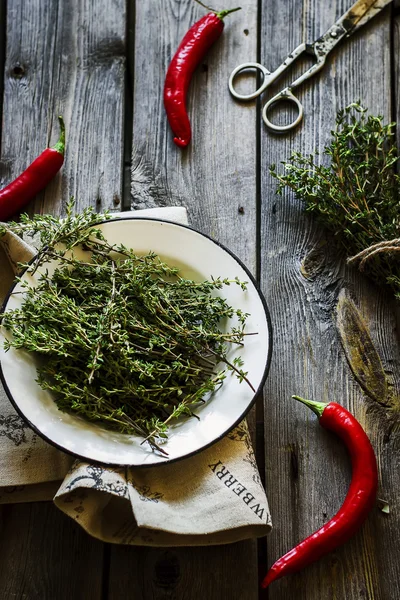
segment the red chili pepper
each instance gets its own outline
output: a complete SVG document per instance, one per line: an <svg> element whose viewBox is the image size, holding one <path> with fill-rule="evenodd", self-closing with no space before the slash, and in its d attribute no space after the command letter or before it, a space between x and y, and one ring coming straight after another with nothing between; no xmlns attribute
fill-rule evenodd
<svg viewBox="0 0 400 600"><path fill-rule="evenodd" d="M181 147L185 147L189 144L191 137L191 128L186 106L186 97L193 73L209 49L220 36L224 27L224 17L230 13L241 9L235 8L218 12L212 12L206 15L194 24L185 35L169 66L166 76L164 88L164 103L169 123L174 134L174 142Z"/></svg>
<svg viewBox="0 0 400 600"><path fill-rule="evenodd" d="M64 121L60 115L59 120L61 132L59 140L54 147L45 149L27 168L24 172L8 185L4 189L0 190L0 221L5 221L17 213L40 191L50 182L62 166L64 160L65 142L65 130Z"/></svg>
<svg viewBox="0 0 400 600"><path fill-rule="evenodd" d="M373 448L366 434L361 426L351 413L337 403L332 402L328 404L310 401L296 396L292 397L296 399L310 407L317 415L321 426L336 433L343 440L349 451L352 464L352 480L345 501L334 517L318 530L296 546L273 564L262 583L262 587L266 588L270 583L286 575L299 571L345 542L353 536L363 523L374 505L376 498L378 483L377 463Z"/></svg>

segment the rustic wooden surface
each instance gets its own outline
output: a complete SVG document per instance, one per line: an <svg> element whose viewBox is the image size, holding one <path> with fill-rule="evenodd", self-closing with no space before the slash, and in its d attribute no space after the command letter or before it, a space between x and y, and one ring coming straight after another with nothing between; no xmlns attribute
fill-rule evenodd
<svg viewBox="0 0 400 600"><path fill-rule="evenodd" d="M400 597L399 435L390 429L384 413L372 410L373 403L357 384L346 361L336 324L335 311L340 290L346 290L362 315L396 393L400 393L399 313L391 298L346 266L332 249L327 234L302 212L301 205L290 193L278 198L267 167L288 157L293 149L308 152L327 143L337 109L358 98L373 112L400 122L399 83L400 23L396 7L390 7L337 49L322 73L299 92L305 107L305 119L298 131L279 137L265 132L257 103L241 104L233 101L227 90L228 73L240 62L259 59L272 69L300 42L314 40L351 5L347 0L329 3L297 0L274 2L243 0L242 11L227 18L225 32L195 74L189 100L194 140L184 153L174 146L162 105L163 78L169 61L185 31L204 11L191 0L91 1L0 0L0 107L2 111L0 186L11 180L47 145L58 137L56 114L64 114L68 133L68 149L62 174L33 202L29 210L62 213L67 199L75 195L79 208L90 205L102 210L136 209L167 205L186 205L191 224L229 246L257 276L270 307L274 328L274 356L264 395L249 418L275 526L267 541L250 541L216 548L160 549L108 546L92 539L49 504L8 505L0 508L0 599L29 599L180 599L285 600L395 600ZM376 509L360 532L350 543L298 575L276 582L264 596L258 593L258 580L275 559L327 520L341 504L350 478L348 458L340 442L319 428L310 412L290 399L293 393L327 401L335 398L353 411L370 435L378 456L380 472L380 496L390 503L389 516Z"/></svg>

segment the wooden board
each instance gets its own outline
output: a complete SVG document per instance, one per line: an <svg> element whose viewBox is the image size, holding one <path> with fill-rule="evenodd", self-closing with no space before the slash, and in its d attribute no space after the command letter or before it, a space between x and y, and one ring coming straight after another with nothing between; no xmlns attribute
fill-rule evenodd
<svg viewBox="0 0 400 600"><path fill-rule="evenodd" d="M75 197L78 210L90 205L99 210L120 208L122 191L125 37L125 4L122 0L94 2L50 3L40 0L29 2L18 0L7 4L7 34L5 66L0 185L4 186L25 168L47 146L55 143L59 134L57 115L63 114L67 129L67 151L63 170L31 206L31 210L60 214L71 196Z"/></svg>
<svg viewBox="0 0 400 600"><path fill-rule="evenodd" d="M390 60L390 7L335 51L323 71L298 93L305 108L304 122L293 134L275 137L261 127L262 218L261 223L261 268L262 286L271 308L275 334L272 370L266 386L265 403L266 482L275 528L268 541L268 565L332 517L344 499L350 477L349 462L341 443L318 427L315 416L290 398L293 393L321 401L337 400L351 410L365 427L377 452L380 469L381 493L397 505L394 495L399 483L394 439L370 411L371 405L352 376L342 350L335 324L335 309L341 288L350 290L370 329L372 337L384 361L399 367L398 342L394 331L395 321L389 297L355 272L345 268L325 231L303 213L301 205L290 192L280 198L275 195L276 183L269 174L269 165L287 159L294 149L307 154L316 149L321 150L329 139L336 111L359 98L372 112L390 118L391 98ZM314 600L391 598L398 587L398 515L385 516L376 509L361 532L348 544L298 575L286 578L272 585L269 591L269 600L292 598ZM352 2L323 4L317 2L305 3L296 1L272 4L262 15L261 54L263 63L273 69L299 43L316 39L350 6Z"/></svg>
<svg viewBox="0 0 400 600"><path fill-rule="evenodd" d="M140 3L136 9L135 63L132 184L132 209L164 205L182 205L187 207L189 219L192 225L228 246L254 271L256 266L256 156L255 139L256 121L252 109L235 104L230 96L227 85L230 72L243 57L256 57L257 25L257 5L253 0L242 2L242 11L228 16L223 34L202 62L190 86L188 105L192 126L192 143L183 151L174 145L163 105L162 96L165 74L173 54L187 29L204 14L205 10L191 0L162 2L154 0L147 3Z"/></svg>
<svg viewBox="0 0 400 600"><path fill-rule="evenodd" d="M5 185L58 136L57 114L62 111L67 123L68 148L63 171L28 209L62 214L68 197L75 194L79 209L91 205L97 210L175 205L187 206L190 224L230 247L261 280L274 322L274 357L265 392L265 428L260 430L263 408L250 416L251 433L259 432L257 454L261 468L265 461L266 485L275 527L267 540L206 548L163 549L104 545L90 537L48 503L0 507L1 547L0 598L73 598L117 600L129 593L137 599L222 599L252 600L267 597L271 600L385 600L400 597L399 435L388 429L354 379L341 347L334 314L340 290L348 290L366 323L394 389L400 394L399 311L391 297L345 266L324 230L305 214L292 193L278 198L267 166L287 158L293 149L306 153L327 143L337 109L358 98L372 111L400 121L399 78L400 21L395 8L391 24L391 7L335 51L324 70L299 93L305 107L305 121L295 133L283 137L266 133L257 103L242 104L231 99L226 85L231 70L242 61L258 60L273 69L299 42L313 40L350 6L351 0L326 4L296 0L276 3L244 0L241 12L227 16L225 32L195 73L189 96L189 109L193 128L193 144L184 152L174 146L162 103L162 87L167 66L185 31L205 12L191 0L129 2L102 0L97 2L49 3L42 0L0 0L0 66L5 65L1 139L0 186ZM289 398L295 393L326 401L336 399L352 410L368 431L377 453L380 473L379 496L389 502L389 516L376 509L360 533L351 542L302 573L274 583L266 595L259 592L258 581L273 561L334 514L345 496L350 476L349 460L341 443L318 426L313 415ZM265 433L265 455L260 444Z"/></svg>
<svg viewBox="0 0 400 600"><path fill-rule="evenodd" d="M2 115L3 95L4 71L4 59L5 55L6 35L6 0L0 0L0 115ZM0 144L1 146L2 125L1 118L0 121Z"/></svg>
<svg viewBox="0 0 400 600"><path fill-rule="evenodd" d="M13 598L30 600L35 598L57 600L68 600L72 598L87 600L99 600L102 596L103 544L91 538L81 529L53 505L48 503L38 503L19 505L6 505L1 508L0 525L1 532L0 537L1 564L0 575L0 597L5 600Z"/></svg>
<svg viewBox="0 0 400 600"><path fill-rule="evenodd" d="M233 600L251 600L258 597L255 567L257 566L256 558L250 560L254 555L250 544L239 543L205 548L136 548L112 547L108 600L121 600L128 589L134 590L134 600L160 599L179 600L186 598L193 600L229 598ZM246 552L251 552L251 557L246 556Z"/></svg>
<svg viewBox="0 0 400 600"><path fill-rule="evenodd" d="M119 209L121 205L124 128L125 2L105 0L98 2L49 3L42 0L27 2L16 0L7 4L2 135L0 171L0 186L5 185L22 171L47 145L55 143L59 133L56 115L63 114L67 128L67 152L62 172L29 207L30 212L64 213L66 200L75 195L79 210L92 205L96 210ZM54 600L71 597L89 599L102 597L103 577L104 545L87 535L49 503L36 505L2 506L0 512L2 520L0 598L50 598ZM0 14L5 15L5 1ZM1 37L0 48L5 40Z"/></svg>
<svg viewBox="0 0 400 600"><path fill-rule="evenodd" d="M244 110L232 101L227 88L230 71L243 58L256 56L257 30L257 2L250 0L241 3L242 11L227 17L224 33L202 62L192 82L189 95L189 108L193 132L192 143L184 152L174 145L162 102L162 93L166 69L181 39L191 25L206 12L190 0L179 2L154 0L135 4L135 40L133 98L132 209L169 205L187 206L189 220L192 225L230 247L255 273L256 265L256 149L255 144L256 120L251 110ZM175 549L170 551L151 549L145 551L146 559L139 570L128 568L143 551L113 548L111 555L110 589L119 589L120 573L125 572L124 582L145 598L220 598L229 593L229 597L252 599L257 597L257 563L256 542L246 542L225 549Z"/></svg>

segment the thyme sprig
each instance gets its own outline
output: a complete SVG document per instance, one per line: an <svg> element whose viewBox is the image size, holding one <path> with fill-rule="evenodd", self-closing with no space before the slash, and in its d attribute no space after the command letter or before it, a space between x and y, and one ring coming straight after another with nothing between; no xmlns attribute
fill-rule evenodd
<svg viewBox="0 0 400 600"><path fill-rule="evenodd" d="M280 174L275 165L270 166L272 175L278 179L277 194L282 194L284 188L289 186L304 203L306 211L315 214L322 223L334 233L338 242L345 250L349 258L362 252L357 262L379 283L387 283L392 286L396 296L400 297L400 270L396 253L395 243L379 246L379 252L374 253L368 252L368 263L361 261L365 257L364 250L381 242L394 241L400 236L400 178L396 171L399 156L395 141L395 123L384 124L381 116L367 115L367 111L356 102L337 113L336 126L329 144L322 153L328 160L320 160L317 152L306 157L295 151L288 160L283 162L284 171Z"/></svg>
<svg viewBox="0 0 400 600"><path fill-rule="evenodd" d="M66 252L81 244L96 235L100 241L105 239L100 230L94 229L95 225L111 218L111 214L107 211L101 214L97 213L90 207L84 209L82 213L74 214L75 202L73 198L66 205L66 216L62 218L47 214L43 215L36 214L32 219L25 213L21 214L19 222L11 222L7 224L0 223L0 237L9 230L22 238L28 235L30 240L37 238L38 250L34 267L29 267L33 273L38 267L56 255L64 256ZM22 268L29 266L22 264ZM58 251L54 249L59 246Z"/></svg>
<svg viewBox="0 0 400 600"><path fill-rule="evenodd" d="M222 385L228 371L252 387L240 357L228 358L233 346L243 346L247 314L229 305L219 291L231 284L239 285L245 292L247 283L218 277L209 281L196 282L182 277L177 268L169 266L153 253L141 257L122 245L110 245L96 225L100 217L90 211L74 217L71 205L65 220L36 216L31 220L24 216L20 223L7 226L18 233L39 233L42 243L37 259L27 267L31 272L42 266L37 285L33 287L19 277L24 293L21 307L0 315L2 326L13 334L4 344L5 349L21 348L40 356L37 380L42 388L51 391L59 410L75 413L85 418L122 433L142 435L155 449L163 452L159 442L167 438L169 424L182 415L195 416L194 410ZM46 270L46 261L55 259L59 264L51 277ZM73 251L78 247L87 251L87 259L78 258ZM231 328L221 326L233 320Z"/></svg>

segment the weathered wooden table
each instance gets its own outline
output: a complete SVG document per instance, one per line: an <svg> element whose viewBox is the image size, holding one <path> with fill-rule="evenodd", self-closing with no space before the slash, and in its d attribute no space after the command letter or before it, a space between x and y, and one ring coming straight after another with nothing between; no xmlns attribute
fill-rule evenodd
<svg viewBox="0 0 400 600"><path fill-rule="evenodd" d="M350 290L396 390L400 388L400 363L397 311L391 296L343 265L329 243L323 246L327 234L308 217L291 194L277 198L268 166L287 158L293 149L308 152L327 143L337 109L358 98L375 114L400 120L399 85L400 18L392 5L337 49L323 72L299 93L305 107L305 122L293 133L276 137L265 130L257 103L237 104L228 93L227 80L232 68L241 62L257 59L274 69L300 41L313 41L349 7L351 2L241 0L242 11L227 18L225 32L196 73L189 95L194 141L184 153L173 144L162 105L163 80L169 60L187 28L205 12L191 0L101 0L91 1L1 0L0 33L1 186L11 180L58 135L57 114L65 115L69 145L62 174L30 205L30 211L62 213L68 198L74 195L79 209L91 204L98 210L128 210L167 205L186 205L191 224L229 246L255 272L270 307L274 330L274 356L264 394L249 419L272 511L274 529L267 540L249 541L223 547L167 549L109 546L90 538L50 503L11 505L1 507L0 565L0 599L162 599L253 600L259 596L258 580L273 561L333 515L345 496L350 476L349 460L340 442L317 426L314 416L290 398L295 393L321 400L336 399L354 412L371 436L378 457L380 473L380 496L390 503L389 516L376 509L360 532L350 543L298 575L277 582L269 589L269 600L400 599L399 439L371 409L372 405L353 378L340 344L334 314L340 289Z"/></svg>

